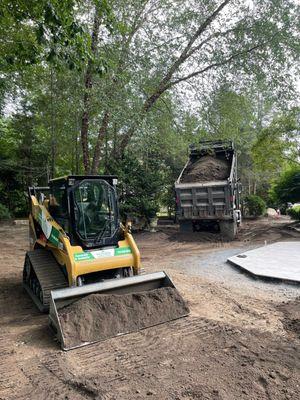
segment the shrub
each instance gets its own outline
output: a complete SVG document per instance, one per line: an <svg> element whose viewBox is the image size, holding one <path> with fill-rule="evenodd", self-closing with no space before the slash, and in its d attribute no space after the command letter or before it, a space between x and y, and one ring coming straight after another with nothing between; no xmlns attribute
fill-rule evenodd
<svg viewBox="0 0 300 400"><path fill-rule="evenodd" d="M287 210L288 215L293 219L296 220L300 220L300 206L297 206L293 207Z"/></svg>
<svg viewBox="0 0 300 400"><path fill-rule="evenodd" d="M293 203L298 201L300 197L300 166L290 167L281 174L273 183L271 188L269 192L269 196L272 201L277 204L283 204L289 202Z"/></svg>
<svg viewBox="0 0 300 400"><path fill-rule="evenodd" d="M0 203L0 220L4 220L12 218L11 217L11 215L7 207Z"/></svg>
<svg viewBox="0 0 300 400"><path fill-rule="evenodd" d="M249 215L257 217L263 215L266 209L266 204L264 200L259 196L255 195L248 195L245 199L245 205Z"/></svg>

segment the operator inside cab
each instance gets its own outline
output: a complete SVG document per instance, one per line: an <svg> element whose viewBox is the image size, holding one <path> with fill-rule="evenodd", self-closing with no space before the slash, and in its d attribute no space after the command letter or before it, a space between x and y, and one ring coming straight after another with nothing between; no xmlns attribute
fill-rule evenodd
<svg viewBox="0 0 300 400"><path fill-rule="evenodd" d="M77 227L79 234L86 239L99 236L103 237L106 233L111 234L110 224L109 222L113 216L113 210L112 203L110 200L110 193L106 185L104 186L100 181L87 181L77 187L74 191L75 204L77 209L76 218L78 222Z"/></svg>
<svg viewBox="0 0 300 400"><path fill-rule="evenodd" d="M117 198L115 190L113 186L103 179L93 178L88 177L85 179L80 178L79 183L72 177L72 184L69 184L69 180L63 178L50 181L50 192L48 209L50 214L64 230L67 234L72 244L81 244L83 247L90 248L94 247L100 244L104 245L115 245L120 227L119 217L117 205Z"/></svg>

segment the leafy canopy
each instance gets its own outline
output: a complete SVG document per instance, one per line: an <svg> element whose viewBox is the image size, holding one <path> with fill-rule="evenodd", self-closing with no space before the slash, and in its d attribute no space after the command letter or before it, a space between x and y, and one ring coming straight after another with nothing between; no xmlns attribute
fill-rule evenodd
<svg viewBox="0 0 300 400"><path fill-rule="evenodd" d="M289 202L295 203L296 202L300 202L300 166L294 166L294 165L287 168L273 184L270 190L270 196L273 201L277 201L278 203L283 204Z"/></svg>

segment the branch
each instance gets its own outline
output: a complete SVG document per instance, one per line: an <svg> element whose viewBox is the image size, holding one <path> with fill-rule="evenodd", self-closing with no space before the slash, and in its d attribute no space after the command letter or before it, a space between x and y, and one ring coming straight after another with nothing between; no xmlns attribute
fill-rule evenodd
<svg viewBox="0 0 300 400"><path fill-rule="evenodd" d="M220 37L220 36L224 37L225 36L229 33L234 32L238 29L235 28L231 28L227 30L222 32L218 32L211 35L204 40L196 46L192 48L188 54L187 55L187 59L197 51L200 50L203 45L207 44L211 39Z"/></svg>
<svg viewBox="0 0 300 400"><path fill-rule="evenodd" d="M281 156L282 159L295 163L298 165L300 165L300 162L289 157L285 156Z"/></svg>
<svg viewBox="0 0 300 400"><path fill-rule="evenodd" d="M202 74L213 68L225 65L229 63L236 58L242 55L245 55L250 53L262 47L267 43L265 42L256 45L244 51L238 52L233 54L229 57L223 61L214 63L200 70L194 72L183 77L177 79L171 82L169 82L169 84L165 86L165 90L166 90L175 85L179 83L187 80L194 77Z"/></svg>
<svg viewBox="0 0 300 400"><path fill-rule="evenodd" d="M140 28L145 20L147 14L143 17L142 17L147 5L151 1L149 0L145 0L141 8L137 14L135 15L131 31L130 31L126 41L125 42L124 47L127 48L136 33Z"/></svg>
<svg viewBox="0 0 300 400"><path fill-rule="evenodd" d="M216 10L201 24L197 30L191 38L186 46L180 55L176 60L170 67L168 71L164 77L159 83L156 91L146 100L144 104L143 111L147 112L166 89L164 89L168 84L173 75L178 69L182 63L184 63L189 56L189 51L190 53L192 47L195 42L201 35L211 24L219 14L222 10L231 0L224 0Z"/></svg>
<svg viewBox="0 0 300 400"><path fill-rule="evenodd" d="M182 35L172 37L168 40L162 43L153 45L154 46L149 48L146 50L150 53L155 50L157 50L164 46L165 46L175 41L176 42L186 36L182 34Z"/></svg>
<svg viewBox="0 0 300 400"><path fill-rule="evenodd" d="M176 67L180 65L188 58L189 54L189 52L195 42L201 35L211 24L219 14L222 10L231 0L225 0L220 5L204 22L198 29L192 37L185 48L182 53L172 66L171 65L170 71L172 71L175 67L175 71L177 69Z"/></svg>

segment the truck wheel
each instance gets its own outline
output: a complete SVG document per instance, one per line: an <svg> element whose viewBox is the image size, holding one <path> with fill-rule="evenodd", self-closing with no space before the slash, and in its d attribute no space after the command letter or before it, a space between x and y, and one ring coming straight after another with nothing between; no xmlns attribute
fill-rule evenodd
<svg viewBox="0 0 300 400"><path fill-rule="evenodd" d="M180 232L185 233L189 232L193 232L193 225L191 221L180 221L179 224L180 228Z"/></svg>
<svg viewBox="0 0 300 400"><path fill-rule="evenodd" d="M237 225L235 221L220 221L219 224L220 228L220 232L224 239L226 239L229 241L235 240L234 239L237 233Z"/></svg>

